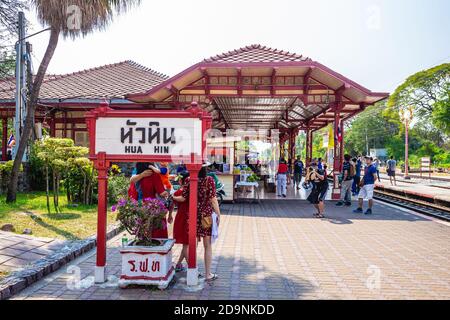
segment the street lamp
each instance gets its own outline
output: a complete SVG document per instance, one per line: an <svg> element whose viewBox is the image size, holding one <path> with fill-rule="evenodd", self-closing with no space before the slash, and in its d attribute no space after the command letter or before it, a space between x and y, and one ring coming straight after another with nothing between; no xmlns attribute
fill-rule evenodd
<svg viewBox="0 0 450 320"><path fill-rule="evenodd" d="M408 107L404 108L400 108L399 112L401 121L405 124L405 170L404 179L408 179L407 180L411 179L409 176L409 126L412 121L413 117L413 108L411 107Z"/></svg>

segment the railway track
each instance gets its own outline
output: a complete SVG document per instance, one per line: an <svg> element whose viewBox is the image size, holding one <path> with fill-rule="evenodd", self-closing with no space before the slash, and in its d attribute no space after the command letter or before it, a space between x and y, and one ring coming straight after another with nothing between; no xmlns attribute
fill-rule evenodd
<svg viewBox="0 0 450 320"><path fill-rule="evenodd" d="M374 198L380 201L396 205L401 207L406 208L425 215L439 219L450 222L450 208L442 206L419 200L409 198L401 195L389 193L384 191L375 190L374 194Z"/></svg>

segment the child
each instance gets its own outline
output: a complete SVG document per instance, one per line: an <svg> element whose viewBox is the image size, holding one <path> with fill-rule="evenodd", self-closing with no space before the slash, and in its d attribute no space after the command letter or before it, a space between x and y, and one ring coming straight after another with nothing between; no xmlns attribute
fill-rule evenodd
<svg viewBox="0 0 450 320"><path fill-rule="evenodd" d="M154 166L150 168L155 172L158 173L165 188L169 194L172 188L172 184L170 182L170 177L169 173L168 164L167 162L162 162L164 163L160 163L160 169Z"/></svg>
<svg viewBox="0 0 450 320"><path fill-rule="evenodd" d="M169 173L168 164L167 162L163 162L161 163L160 164L160 168L155 167L157 166L152 166L150 167L153 171L159 175L161 182L163 185L167 193L170 194L172 189L173 188L171 183L170 182L170 177ZM172 224L173 220L173 213L174 205L172 197L168 197L166 201L165 200L165 204L169 212L167 220L169 224Z"/></svg>

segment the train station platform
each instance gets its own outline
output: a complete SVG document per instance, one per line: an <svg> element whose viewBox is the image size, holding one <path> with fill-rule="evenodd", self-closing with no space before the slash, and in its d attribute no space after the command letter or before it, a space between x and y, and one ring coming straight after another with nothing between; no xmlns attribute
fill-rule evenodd
<svg viewBox="0 0 450 320"><path fill-rule="evenodd" d="M436 204L446 206L450 208L450 181L437 180L422 178L413 178L410 180L406 180L402 177L397 177L397 186L392 186L387 175L381 174L381 182L377 182L377 189L395 193L400 195L404 195L408 197L420 199Z"/></svg>
<svg viewBox="0 0 450 320"><path fill-rule="evenodd" d="M118 289L118 277L120 273L119 236L108 242L108 282L102 285L94 285L95 251L91 251L66 267L36 283L11 299L82 299L105 300L133 299L137 300L176 299L407 299L450 299L450 252L447 247L450 242L450 224L414 213L408 210L376 201L373 216L352 214L352 208L338 208L327 202L326 219L316 219L312 217L313 208L305 201L267 201L258 203L224 204L220 236L213 248L213 269L220 277L215 283L196 291L186 288L185 273L177 274L177 282L170 288L164 291L141 288ZM200 273L203 267L203 253L200 245L198 254ZM175 246L174 259L181 248Z"/></svg>

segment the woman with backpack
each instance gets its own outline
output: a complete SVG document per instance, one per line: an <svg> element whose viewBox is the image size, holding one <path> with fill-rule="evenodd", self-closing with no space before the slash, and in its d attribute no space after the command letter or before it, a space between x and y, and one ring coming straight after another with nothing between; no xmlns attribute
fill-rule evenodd
<svg viewBox="0 0 450 320"><path fill-rule="evenodd" d="M312 180L313 188L311 192L307 199L311 204L313 204L317 211L317 213L314 213L314 217L319 218L324 218L325 205L324 201L329 188L326 171L328 166L324 165L322 169L318 169L317 163L312 163L311 165L312 169L311 173L310 173L308 178L311 182Z"/></svg>

